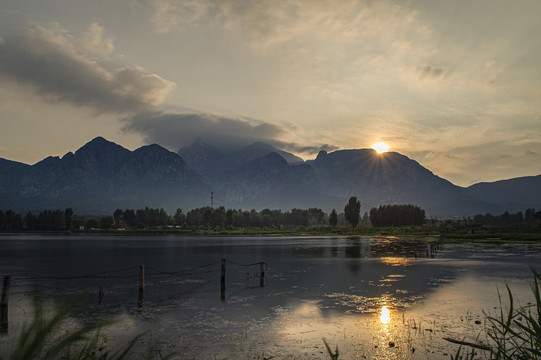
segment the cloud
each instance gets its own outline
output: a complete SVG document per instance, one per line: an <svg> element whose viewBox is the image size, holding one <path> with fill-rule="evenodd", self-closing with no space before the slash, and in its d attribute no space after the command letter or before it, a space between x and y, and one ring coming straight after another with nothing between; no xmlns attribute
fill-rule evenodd
<svg viewBox="0 0 541 360"><path fill-rule="evenodd" d="M274 140L269 143L280 149L291 152L296 153L307 154L311 155L316 154L320 151L323 150L330 152L331 151L335 151L340 149L340 147L328 144L321 144L311 145L301 144L294 142L287 142Z"/></svg>
<svg viewBox="0 0 541 360"><path fill-rule="evenodd" d="M255 141L269 142L289 134L289 129L282 125L268 122L260 122L238 117L230 117L207 113L175 113L149 112L136 115L125 119L124 131L133 131L141 134L147 142L155 142L172 149L177 149L183 146L190 146L195 140L200 139L216 146L223 147L241 146L249 144Z"/></svg>
<svg viewBox="0 0 541 360"><path fill-rule="evenodd" d="M110 71L99 65L97 61L89 59L88 52L107 54L114 49L111 39L103 37L103 28L96 24L92 25L80 42L59 26L55 24L49 28L38 27L0 44L0 74L21 84L28 85L39 95L47 101L67 103L73 106L83 106L93 108L96 112L131 113L144 110L163 102L165 98L175 85L155 74L147 74L143 68L136 66L127 66Z"/></svg>
<svg viewBox="0 0 541 360"><path fill-rule="evenodd" d="M124 131L137 133L143 136L146 143L158 143L172 150L176 150L182 147L189 146L198 139L223 149L230 149L245 146L258 141L265 142L283 150L290 151L295 153L314 154L322 150L330 151L337 150L336 146L325 144L308 145L283 140L294 136L299 130L298 126L279 124L240 117L235 117L206 113L177 113L149 112L136 115L125 119Z"/></svg>
<svg viewBox="0 0 541 360"><path fill-rule="evenodd" d="M195 23L207 14L211 5L209 1L203 0L151 0L142 3L150 7L152 15L150 19L153 30L157 33L167 33L186 26Z"/></svg>
<svg viewBox="0 0 541 360"><path fill-rule="evenodd" d="M103 56L107 56L111 54L114 50L114 41L112 37L105 37L105 30L102 26L97 23L93 23L82 37L80 40L80 45L91 53Z"/></svg>
<svg viewBox="0 0 541 360"><path fill-rule="evenodd" d="M446 77L449 73L449 71L443 68L428 66L430 65L425 65L427 66L419 67L417 70L419 74L419 78L422 79L428 78L431 79L437 79Z"/></svg>

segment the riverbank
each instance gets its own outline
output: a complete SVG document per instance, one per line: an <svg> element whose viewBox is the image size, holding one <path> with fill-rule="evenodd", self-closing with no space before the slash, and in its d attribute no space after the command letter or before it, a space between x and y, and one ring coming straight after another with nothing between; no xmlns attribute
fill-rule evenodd
<svg viewBox="0 0 541 360"><path fill-rule="evenodd" d="M326 226L300 226L284 229L275 227L241 228L236 229L219 227L211 228L200 227L192 228L171 228L165 227L137 229L113 229L103 230L99 229L50 232L5 231L0 234L13 233L60 234L99 234L122 235L155 235L204 236L332 236L397 236L428 237L428 241L440 242L440 238L443 234L446 243L480 242L497 244L541 242L541 225L529 225L502 227L481 227L441 225L437 226L381 227L361 226L353 229L349 226L340 226L336 227Z"/></svg>

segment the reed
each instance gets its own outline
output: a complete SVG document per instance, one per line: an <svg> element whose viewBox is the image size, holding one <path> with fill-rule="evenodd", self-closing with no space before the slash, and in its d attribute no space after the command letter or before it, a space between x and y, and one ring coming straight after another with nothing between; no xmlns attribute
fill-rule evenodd
<svg viewBox="0 0 541 360"><path fill-rule="evenodd" d="M486 335L491 344L487 346L483 344L484 349L480 347L477 348L483 350L489 359L498 360L528 360L541 359L541 293L539 283L541 276L536 270L532 268L534 280L532 290L535 299L535 303L531 303L526 306L515 308L513 295L508 286L506 287L509 300L509 305L507 311L505 311L500 297L500 313L494 316L487 315ZM461 346L455 355L450 356L454 360L473 359L476 354L475 349L467 350L465 354L461 354L462 348Z"/></svg>
<svg viewBox="0 0 541 360"><path fill-rule="evenodd" d="M101 321L96 323L79 326L73 329L66 330L70 316L76 308L76 304L72 303L63 306L49 314L43 307L43 302L39 296L35 296L33 302L33 317L29 322L23 325L14 349L10 351L8 358L22 360L60 359L73 360L112 360L135 359L168 359L176 354L171 353L165 356L161 354L158 342L150 342L145 351L137 351L133 348L146 334L139 334L124 345L109 350L108 339L100 334L104 327L113 323L112 321Z"/></svg>

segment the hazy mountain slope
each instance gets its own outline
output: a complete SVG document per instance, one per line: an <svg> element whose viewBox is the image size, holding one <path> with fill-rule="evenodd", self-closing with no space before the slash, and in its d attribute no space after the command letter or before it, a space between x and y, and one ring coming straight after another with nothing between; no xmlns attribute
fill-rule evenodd
<svg viewBox="0 0 541 360"><path fill-rule="evenodd" d="M227 155L217 148L208 144L201 140L196 140L191 146L182 148L177 152L186 162L191 167L202 176L208 180L211 181L220 176L223 172L227 170L229 166L230 160Z"/></svg>
<svg viewBox="0 0 541 360"><path fill-rule="evenodd" d="M272 153L278 154L286 161L286 165L295 165L304 163L302 159L292 154L279 150L268 144L257 142L237 150L225 152L200 140L198 140L188 147L182 148L177 152L187 163L215 188L223 188L224 176L228 176L238 170L242 170L244 166L255 160L260 159Z"/></svg>
<svg viewBox="0 0 541 360"><path fill-rule="evenodd" d="M0 158L0 204L5 204L0 209L5 210L15 208L17 204L16 199L14 195L26 172L30 167L30 165L25 164Z"/></svg>
<svg viewBox="0 0 541 360"><path fill-rule="evenodd" d="M284 209L318 207L327 209L332 206L344 203L342 198L334 198L318 192L317 183L312 168L304 165L296 166L290 166L285 159L276 153L272 152L260 158L247 162L242 166L225 174L222 182L217 185L216 198L219 202L221 200L230 207L254 208L258 209L269 208L280 208Z"/></svg>
<svg viewBox="0 0 541 360"><path fill-rule="evenodd" d="M157 145L147 146L132 152L102 138L96 138L74 153L69 153L62 157L49 157L27 169L19 185L13 195L16 199L16 208L28 210L71 207L80 212L103 214L110 213L116 208L163 207L171 211L179 207L187 208L203 204L203 199L208 191L208 187L197 173L190 168L179 156Z"/></svg>
<svg viewBox="0 0 541 360"><path fill-rule="evenodd" d="M527 208L541 209L541 176L519 178L489 183L480 183L467 188L459 187L435 175L412 159L394 152L379 154L370 149L336 151L331 153L321 152L315 160L305 162L291 154L262 143L255 143L234 152L224 152L199 140L175 154L158 145L144 146L132 152L99 136L73 153L68 153L62 157L48 157L32 166L7 160L0 159L0 209L22 211L72 207L76 212L86 214L110 214L117 208L163 207L170 213L179 207L185 210L210 205L210 191L214 191L214 205L248 209L279 208L284 209L317 207L329 212L333 207L341 212L349 196L357 196L362 202L362 213L382 204L415 204L425 209L428 215L471 215L490 212L498 215L507 210L512 212L523 211Z"/></svg>
<svg viewBox="0 0 541 360"><path fill-rule="evenodd" d="M503 209L513 212L523 211L527 208L535 208L541 211L541 175L536 176L531 176L516 178L488 183L486 182L475 184L465 189L466 193L475 198L487 202L492 203Z"/></svg>
<svg viewBox="0 0 541 360"><path fill-rule="evenodd" d="M293 165L302 164L304 160L290 153L280 150L276 148L271 145L260 142L256 142L231 154L231 157L234 163L238 165L241 165L246 163L263 157L271 153L276 153L282 157L289 165Z"/></svg>
<svg viewBox="0 0 541 360"><path fill-rule="evenodd" d="M464 193L463 189L435 175L415 161L395 152L391 152L380 154L370 148L361 150L344 150L331 153L321 152L316 159L307 163L313 167L324 192L330 195L342 197L357 196L361 201L364 211L381 204L415 204L421 206L430 214L459 214L474 212L479 208L487 208L495 210L492 206L477 199L473 199Z"/></svg>

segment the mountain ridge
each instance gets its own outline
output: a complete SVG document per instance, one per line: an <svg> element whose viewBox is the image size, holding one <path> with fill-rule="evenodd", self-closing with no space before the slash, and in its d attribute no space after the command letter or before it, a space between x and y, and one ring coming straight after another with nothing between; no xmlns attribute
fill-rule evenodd
<svg viewBox="0 0 541 360"><path fill-rule="evenodd" d="M523 211L527 208L541 208L541 175L508 179L462 187L436 175L413 159L396 152L378 153L371 149L350 149L331 152L321 151L315 159L304 161L294 155L264 143L255 143L234 152L225 152L212 145L199 141L174 153L157 144L146 145L131 151L102 137L96 137L74 152L69 152L62 156L50 156L33 165L0 158L0 209L27 210L35 211L47 208L73 207L77 212L92 213L111 213L115 208L162 207L169 211L210 205L209 196L210 190L215 192L215 204L232 208L299 208L318 207L328 212L333 208L341 211L349 196L357 196L362 202L362 212L369 211L371 207L387 204L412 203L425 209L430 216L456 216Z"/></svg>

